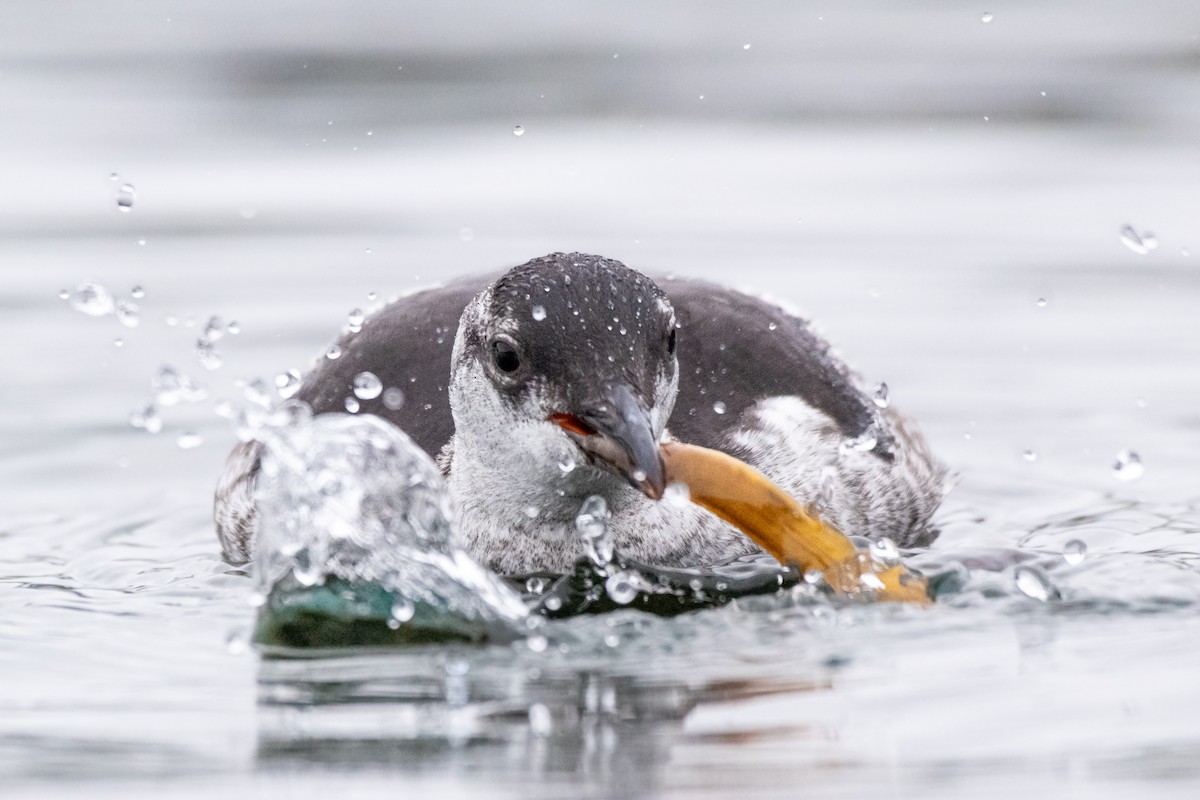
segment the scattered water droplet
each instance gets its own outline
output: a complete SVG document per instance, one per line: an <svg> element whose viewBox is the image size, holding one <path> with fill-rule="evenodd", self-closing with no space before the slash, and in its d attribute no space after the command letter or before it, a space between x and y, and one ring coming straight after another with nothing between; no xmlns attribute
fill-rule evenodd
<svg viewBox="0 0 1200 800"><path fill-rule="evenodd" d="M341 348L337 345L331 345L325 354L325 357L330 360L335 360L341 356L342 352Z"/></svg>
<svg viewBox="0 0 1200 800"><path fill-rule="evenodd" d="M690 503L690 491L688 486L680 480L667 485L663 494L663 501L677 508L681 508Z"/></svg>
<svg viewBox="0 0 1200 800"><path fill-rule="evenodd" d="M538 737L548 737L552 732L553 725L551 712L546 705L539 703L535 703L529 707L528 716L530 729L533 734Z"/></svg>
<svg viewBox="0 0 1200 800"><path fill-rule="evenodd" d="M886 382L880 382L875 389L873 397L873 401L876 406L881 409L887 409L890 403L889 394L889 388Z"/></svg>
<svg viewBox="0 0 1200 800"><path fill-rule="evenodd" d="M512 131L514 136L519 137L524 135L525 131L522 125L519 124L514 126Z"/></svg>
<svg viewBox="0 0 1200 800"><path fill-rule="evenodd" d="M873 542L870 546L869 551L871 557L877 564L888 568L896 566L900 563L900 554L898 549L894 542L889 538L885 537Z"/></svg>
<svg viewBox="0 0 1200 800"><path fill-rule="evenodd" d="M721 415L726 414L727 407L725 403L720 401L718 401L713 404L713 410L716 414Z"/></svg>
<svg viewBox="0 0 1200 800"><path fill-rule="evenodd" d="M353 380L353 392L356 397L361 400L370 400L380 396L383 391L383 387L382 383L378 377L369 371L364 371L355 376Z"/></svg>
<svg viewBox="0 0 1200 800"><path fill-rule="evenodd" d="M200 364L203 368L211 371L220 368L223 362L223 358L217 350L212 342L202 337L196 341L195 355Z"/></svg>
<svg viewBox="0 0 1200 800"><path fill-rule="evenodd" d="M634 578L630 573L622 571L613 574L606 580L605 591L614 602L620 605L627 605L637 597L638 591Z"/></svg>
<svg viewBox="0 0 1200 800"><path fill-rule="evenodd" d="M78 285L70 297L70 304L74 309L90 316L98 317L107 315L113 312L115 304L113 296L105 286L96 283L86 282Z"/></svg>
<svg viewBox="0 0 1200 800"><path fill-rule="evenodd" d="M531 310L531 316L536 321L543 321L546 317L546 309L541 305L534 305Z"/></svg>
<svg viewBox="0 0 1200 800"><path fill-rule="evenodd" d="M119 174L115 172L111 173L110 173L109 177L110 181L116 182L115 181L119 180Z"/></svg>
<svg viewBox="0 0 1200 800"><path fill-rule="evenodd" d="M68 300L71 294L69 290L64 288L59 291L58 296L60 300Z"/></svg>
<svg viewBox="0 0 1200 800"><path fill-rule="evenodd" d="M137 304L126 300L117 300L114 306L114 314L119 322L124 326L128 328L134 328L138 326L140 322L140 310Z"/></svg>
<svg viewBox="0 0 1200 800"><path fill-rule="evenodd" d="M352 414L357 413L360 409L360 403L353 397L346 397L344 400L344 406L347 412Z"/></svg>
<svg viewBox="0 0 1200 800"><path fill-rule="evenodd" d="M1062 555L1067 564L1072 565L1076 565L1082 562L1085 558L1087 554L1087 547L1086 543L1078 539L1074 539L1069 541L1064 545Z"/></svg>
<svg viewBox="0 0 1200 800"><path fill-rule="evenodd" d="M990 23L994 18L993 14L988 12L984 12L981 17L982 23Z"/></svg>
<svg viewBox="0 0 1200 800"><path fill-rule="evenodd" d="M611 562L613 555L613 542L607 531L607 523L608 511L606 502L602 496L595 495L588 497L582 506L575 522L577 530L583 539L587 554L595 566L603 568Z"/></svg>
<svg viewBox="0 0 1200 800"><path fill-rule="evenodd" d="M203 438L198 434L194 432L184 432L177 438L176 443L180 449L189 450L200 446L203 442Z"/></svg>
<svg viewBox="0 0 1200 800"><path fill-rule="evenodd" d="M369 291L367 294L367 299L370 301L375 301L377 298L377 293L374 291Z"/></svg>
<svg viewBox="0 0 1200 800"><path fill-rule="evenodd" d="M472 228L468 227L464 227L459 230L459 237L461 241L466 242L474 241L474 232Z"/></svg>
<svg viewBox="0 0 1200 800"><path fill-rule="evenodd" d="M875 428L872 424L865 432L858 436L844 441L841 446L842 452L870 452L876 447L878 439Z"/></svg>
<svg viewBox="0 0 1200 800"><path fill-rule="evenodd" d="M227 332L231 335L238 335L240 332L240 328L239 324L235 321L230 321L226 328Z"/></svg>
<svg viewBox="0 0 1200 800"><path fill-rule="evenodd" d="M135 285L131 290L130 295L135 299L142 299L145 295L145 291L143 287L139 285Z"/></svg>
<svg viewBox="0 0 1200 800"><path fill-rule="evenodd" d="M1023 451L1022 456L1025 460L1029 462L1033 462L1037 460L1037 455L1035 451L1031 449L1027 449Z"/></svg>
<svg viewBox="0 0 1200 800"><path fill-rule="evenodd" d="M751 48L751 43L747 43L743 45L743 50L750 50Z"/></svg>
<svg viewBox="0 0 1200 800"><path fill-rule="evenodd" d="M391 411L398 411L404 406L405 398L403 391L396 387L390 387L382 392L382 401L384 406Z"/></svg>
<svg viewBox="0 0 1200 800"><path fill-rule="evenodd" d="M565 475L571 473L576 467L576 462L570 455L566 455L558 462L558 466L561 472Z"/></svg>
<svg viewBox="0 0 1200 800"><path fill-rule="evenodd" d="M1017 590L1029 598L1043 602L1061 599L1061 594L1046 574L1036 567L1022 565L1017 567L1014 572L1014 582Z"/></svg>
<svg viewBox="0 0 1200 800"><path fill-rule="evenodd" d="M1119 230L1119 240L1129 249L1135 253L1142 255L1146 254L1157 247L1157 241L1153 234L1147 232L1140 235L1132 226L1127 224Z"/></svg>
<svg viewBox="0 0 1200 800"><path fill-rule="evenodd" d="M113 343L116 348L122 348L124 345L124 341L121 337L115 338Z"/></svg>
<svg viewBox="0 0 1200 800"><path fill-rule="evenodd" d="M1144 467L1139 454L1134 451L1126 449L1119 452L1113 467L1114 474L1117 479L1127 482L1136 480L1144 475Z"/></svg>
<svg viewBox="0 0 1200 800"><path fill-rule="evenodd" d="M399 598L392 607L390 612L391 618L400 623L404 623L410 621L414 617L416 608L414 603L407 598Z"/></svg>
<svg viewBox="0 0 1200 800"><path fill-rule="evenodd" d="M269 408L272 404L272 400L268 386L261 378L256 378L246 384L243 390L243 395L246 400L265 409Z"/></svg>
<svg viewBox="0 0 1200 800"><path fill-rule="evenodd" d="M274 378L274 382L277 392L281 398L286 399L291 398L298 390L301 384L301 377L299 372L294 369L289 369L288 371L277 374Z"/></svg>
<svg viewBox="0 0 1200 800"><path fill-rule="evenodd" d="M1038 298L1036 301L1036 306L1039 308L1045 308L1047 305L1047 300L1044 298Z"/></svg>
<svg viewBox="0 0 1200 800"><path fill-rule="evenodd" d="M361 308L353 308L348 315L348 327L351 332L360 332L365 318L365 314Z"/></svg>
<svg viewBox="0 0 1200 800"><path fill-rule="evenodd" d="M549 643L547 638L543 635L539 634L529 636L526 640L526 645L530 651L537 653L544 652L547 648ZM551 611L556 610L561 607L561 600L556 597L547 598L546 607ZM555 607L551 607L553 602Z"/></svg>
<svg viewBox="0 0 1200 800"><path fill-rule="evenodd" d="M535 519L539 516L541 512L539 507L535 505L530 505L525 507L524 512L525 516L531 519Z"/></svg>
<svg viewBox="0 0 1200 800"><path fill-rule="evenodd" d="M239 629L230 632L227 636L225 642L227 651L232 655L241 655L247 652L249 648L249 637L245 631Z"/></svg>
<svg viewBox="0 0 1200 800"><path fill-rule="evenodd" d="M162 419L158 414L156 406L151 402L147 402L130 413L129 421L131 426L145 431L152 434L160 432L162 428Z"/></svg>
<svg viewBox="0 0 1200 800"><path fill-rule="evenodd" d="M117 203L118 207L121 212L129 212L131 209L136 199L136 192L132 184L126 183L117 190Z"/></svg>
<svg viewBox="0 0 1200 800"><path fill-rule="evenodd" d="M546 590L546 582L544 578L537 576L533 576L526 580L526 591L531 594L540 595Z"/></svg>

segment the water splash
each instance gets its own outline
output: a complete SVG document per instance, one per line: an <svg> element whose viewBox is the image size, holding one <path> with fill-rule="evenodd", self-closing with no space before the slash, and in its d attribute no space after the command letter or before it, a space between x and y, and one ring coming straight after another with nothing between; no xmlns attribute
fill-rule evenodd
<svg viewBox="0 0 1200 800"><path fill-rule="evenodd" d="M585 551L594 566L602 569L612 562L614 551L613 539L608 530L607 525L609 514L605 499L597 494L587 498L575 520L575 526L583 541Z"/></svg>
<svg viewBox="0 0 1200 800"><path fill-rule="evenodd" d="M495 631L523 630L527 611L519 596L497 577L475 562L459 545L454 528L455 513L443 477L429 457L399 429L378 417L325 414L314 417L299 416L288 425L261 428L259 437L266 445L257 499L260 511L253 570L259 592L274 596L263 613L279 612L296 599L285 587L342 587L362 601L380 591L388 596L385 618L397 619L396 604L413 604L413 616L401 623L425 626L464 621Z"/></svg>

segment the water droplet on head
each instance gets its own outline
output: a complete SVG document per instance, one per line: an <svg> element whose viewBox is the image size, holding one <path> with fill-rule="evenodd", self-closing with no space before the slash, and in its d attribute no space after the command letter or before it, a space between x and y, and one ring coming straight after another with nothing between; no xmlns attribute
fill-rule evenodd
<svg viewBox="0 0 1200 800"><path fill-rule="evenodd" d="M117 204L120 211L125 212L130 211L136 199L136 192L132 184L126 183L117 190Z"/></svg>
<svg viewBox="0 0 1200 800"><path fill-rule="evenodd" d="M348 327L351 332L357 332L361 330L363 323L365 319L365 315L361 308L353 308L348 315Z"/></svg>
<svg viewBox="0 0 1200 800"><path fill-rule="evenodd" d="M1022 565L1017 567L1014 572L1014 583L1019 592L1032 599L1044 602L1061 599L1061 594L1046 574L1036 567Z"/></svg>
<svg viewBox="0 0 1200 800"><path fill-rule="evenodd" d="M725 403L721 401L716 401L712 407L714 412L719 415L722 415L726 413L727 407Z"/></svg>
<svg viewBox="0 0 1200 800"><path fill-rule="evenodd" d="M107 315L113 312L115 305L113 296L105 286L96 283L86 282L78 285L70 297L70 304L74 309L90 316L98 317Z"/></svg>
<svg viewBox="0 0 1200 800"><path fill-rule="evenodd" d="M1126 449L1119 452L1112 469L1117 479L1127 482L1140 478L1144 473L1144 468L1140 456L1137 452Z"/></svg>
<svg viewBox="0 0 1200 800"><path fill-rule="evenodd" d="M524 508L524 512L525 516L531 519L535 519L539 516L541 512L539 507L535 505L529 505Z"/></svg>
<svg viewBox="0 0 1200 800"><path fill-rule="evenodd" d="M523 126L518 124L514 126L512 131L513 135L518 137L523 136L525 131Z"/></svg>
<svg viewBox="0 0 1200 800"><path fill-rule="evenodd" d="M880 382L875 389L873 396L873 401L876 406L881 409L887 409L890 403L889 394L889 388L886 382Z"/></svg>
<svg viewBox="0 0 1200 800"><path fill-rule="evenodd" d="M341 348L337 345L331 345L325 354L325 357L330 360L335 360L341 356L342 352Z"/></svg>
<svg viewBox="0 0 1200 800"><path fill-rule="evenodd" d="M194 432L184 432L177 438L176 443L180 449L189 450L200 446L203 442L203 438L198 434Z"/></svg>
<svg viewBox="0 0 1200 800"><path fill-rule="evenodd" d="M390 387L382 392L382 401L384 406L391 411L398 411L404 406L405 398L403 391L396 387Z"/></svg>
<svg viewBox="0 0 1200 800"><path fill-rule="evenodd" d="M526 591L531 594L540 595L546 590L546 582L544 578L536 576L533 576L526 580Z"/></svg>
<svg viewBox="0 0 1200 800"><path fill-rule="evenodd" d="M357 413L360 409L360 403L353 397L346 397L343 404L346 411L352 414Z"/></svg>
<svg viewBox="0 0 1200 800"><path fill-rule="evenodd" d="M546 317L546 309L540 305L534 305L531 310L531 316L536 321L543 321Z"/></svg>
<svg viewBox="0 0 1200 800"><path fill-rule="evenodd" d="M379 378L369 371L364 371L355 376L353 380L353 392L356 397L361 400L369 400L380 396L383 390L383 385Z"/></svg>
<svg viewBox="0 0 1200 800"><path fill-rule="evenodd" d="M1069 541L1064 545L1062 555L1067 564L1072 565L1076 565L1080 563L1085 559L1087 552L1087 544L1079 539L1074 539Z"/></svg>
<svg viewBox="0 0 1200 800"><path fill-rule="evenodd" d="M565 475L571 473L576 467L576 463L570 455L565 456L558 462L558 466L561 472Z"/></svg>

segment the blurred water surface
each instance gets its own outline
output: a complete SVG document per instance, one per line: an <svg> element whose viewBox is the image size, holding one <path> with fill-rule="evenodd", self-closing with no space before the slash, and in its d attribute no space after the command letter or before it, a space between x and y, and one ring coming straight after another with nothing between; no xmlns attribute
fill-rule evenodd
<svg viewBox="0 0 1200 800"><path fill-rule="evenodd" d="M0 277L5 384L0 409L0 775L6 797L282 795L416 791L443 796L632 796L927 795L1193 796L1200 783L1199 473L1200 305L1200 8L1192 2L814 3L335 3L109 2L102 5L10 1L0 31ZM966 588L933 610L818 607L778 597L668 621L630 613L564 624L547 652L505 647L262 664L241 645L251 616L249 579L220 562L208 514L212 483L233 436L212 403L239 395L233 381L307 366L350 312L416 286L512 264L556 249L601 252L652 274L692 274L768 292L806 310L871 382L887 381L894 402L915 416L962 481L941 512L942 540L913 562L930 570L962 564ZM163 409L164 430L151 436L126 424L166 363L207 386L208 400ZM144 285L138 328L73 312L55 293L90 279L123 296ZM191 352L199 330L214 313L242 328L219 342L223 366L206 372ZM1040 565L1063 596L1043 604L1013 588L1017 563ZM1139 255L1117 240L1122 225L1156 233L1158 249ZM1145 476L1120 482L1112 464L1125 448L1141 454ZM1088 544L1087 558L1068 565L1061 552L1075 538ZM138 193L128 214L115 201L125 181ZM204 437L195 450L175 446L185 430Z"/></svg>

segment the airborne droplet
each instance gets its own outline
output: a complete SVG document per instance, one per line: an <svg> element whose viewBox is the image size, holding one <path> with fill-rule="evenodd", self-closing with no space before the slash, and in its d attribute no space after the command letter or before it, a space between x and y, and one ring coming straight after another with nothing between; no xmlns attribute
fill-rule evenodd
<svg viewBox="0 0 1200 800"><path fill-rule="evenodd" d="M1137 452L1126 449L1119 452L1112 469L1117 479L1127 482L1140 478L1144 473L1144 468L1140 456Z"/></svg>
<svg viewBox="0 0 1200 800"><path fill-rule="evenodd" d="M726 414L727 407L725 403L720 401L718 401L713 404L713 410L716 414L721 415Z"/></svg>
<svg viewBox="0 0 1200 800"><path fill-rule="evenodd" d="M531 316L536 321L543 321L546 317L546 311L544 307L540 305L534 305L531 310Z"/></svg>
<svg viewBox="0 0 1200 800"><path fill-rule="evenodd" d="M518 124L513 127L513 135L517 137L523 136L525 132L523 126Z"/></svg>
<svg viewBox="0 0 1200 800"><path fill-rule="evenodd" d="M98 317L112 313L114 309L114 298L107 288L97 283L86 282L78 285L70 297L70 304L76 310L88 315Z"/></svg>
<svg viewBox="0 0 1200 800"><path fill-rule="evenodd" d="M1119 240L1130 250L1140 255L1144 255L1157 247L1157 240L1152 233L1147 232L1140 234L1134 229L1132 225L1127 224L1119 230Z"/></svg>
<svg viewBox="0 0 1200 800"><path fill-rule="evenodd" d="M117 203L118 207L121 212L129 212L131 209L136 199L136 192L132 184L125 183L118 189L117 196Z"/></svg>
<svg viewBox="0 0 1200 800"><path fill-rule="evenodd" d="M177 444L180 449L189 450L198 447L203 443L203 439L199 434L192 432L184 432L177 439Z"/></svg>

